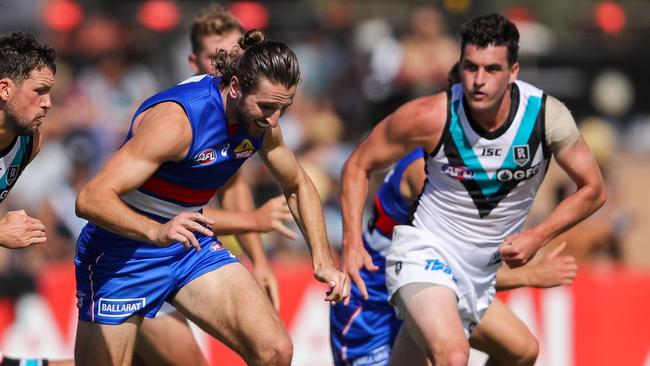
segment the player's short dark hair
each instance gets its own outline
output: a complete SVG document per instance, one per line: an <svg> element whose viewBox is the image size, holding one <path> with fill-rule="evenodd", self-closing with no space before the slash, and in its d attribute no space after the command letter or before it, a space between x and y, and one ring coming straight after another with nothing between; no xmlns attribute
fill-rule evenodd
<svg viewBox="0 0 650 366"><path fill-rule="evenodd" d="M221 5L213 4L203 9L195 16L191 26L190 36L193 53L197 54L201 52L203 46L201 41L203 37L211 35L224 35L232 31L237 31L243 34L244 29L240 22L236 19L228 9Z"/></svg>
<svg viewBox="0 0 650 366"><path fill-rule="evenodd" d="M507 58L510 65L517 63L519 46L519 33L516 25L504 16L497 14L489 14L476 17L463 24L460 34L461 38L461 60L463 56L464 49L467 44L474 45L480 48L485 48L490 45L497 46L507 46Z"/></svg>
<svg viewBox="0 0 650 366"><path fill-rule="evenodd" d="M17 84L28 78L30 73L34 70L38 70L44 67L50 68L53 73L56 73L55 52L50 46L40 44L32 34L24 32L14 32L0 37L0 78L9 78Z"/></svg>
<svg viewBox="0 0 650 366"><path fill-rule="evenodd" d="M265 78L271 82L280 84L288 88L297 85L300 81L300 73L298 61L294 52L285 44L281 42L265 40L263 32L256 30L249 30L239 41L239 45L243 51L234 50L229 52L225 50L219 50L212 62L218 76L222 76L221 86L228 85L232 76L237 76L243 92L246 93L255 89L261 79Z"/></svg>

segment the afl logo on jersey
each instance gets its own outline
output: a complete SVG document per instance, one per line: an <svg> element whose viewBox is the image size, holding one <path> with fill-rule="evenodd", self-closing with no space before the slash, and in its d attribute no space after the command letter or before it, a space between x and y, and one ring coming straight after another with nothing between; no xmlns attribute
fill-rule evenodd
<svg viewBox="0 0 650 366"><path fill-rule="evenodd" d="M474 172L470 170L464 166L453 166L448 164L444 164L441 169L443 174L455 179L462 180L472 180L474 177Z"/></svg>
<svg viewBox="0 0 650 366"><path fill-rule="evenodd" d="M214 148L210 148L204 150L197 154L195 158L194 157L194 162L200 165L209 165L215 162L217 157L216 156L216 151Z"/></svg>
<svg viewBox="0 0 650 366"><path fill-rule="evenodd" d="M252 143L248 139L244 139L234 150L236 154L236 158L240 159L241 158L247 158L251 156L252 156L255 151L255 149Z"/></svg>

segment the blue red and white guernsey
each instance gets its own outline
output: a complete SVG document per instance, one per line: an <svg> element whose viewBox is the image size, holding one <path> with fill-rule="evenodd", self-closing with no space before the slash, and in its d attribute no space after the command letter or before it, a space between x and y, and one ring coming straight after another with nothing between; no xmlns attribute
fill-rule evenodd
<svg viewBox="0 0 650 366"><path fill-rule="evenodd" d="M425 158L425 151L421 148L417 148L397 162L387 175L375 198L374 211L363 234L364 247L372 257L373 263L380 268L375 272L370 272L362 268L360 274L365 283L369 296L368 300L364 300L357 286L353 282L351 292L349 305L339 304L330 307L330 338L334 361L336 365L376 366L387 365L395 338L402 323L397 317L392 307L388 302L388 294L385 282L385 257L391 242L393 226L407 223L411 204L401 195L400 185L404 172L415 160Z"/></svg>
<svg viewBox="0 0 650 366"><path fill-rule="evenodd" d="M33 143L33 136L29 135L23 136L16 136L8 146L0 151L0 203L6 198L20 175L29 162L32 153Z"/></svg>
<svg viewBox="0 0 650 366"><path fill-rule="evenodd" d="M91 222L84 227L79 237L75 261L80 319L108 324L119 324L133 314L138 314L153 317L162 304L166 300L187 283L200 275L237 260L216 238L195 233L203 251L187 250L178 242L165 247L130 239L104 229ZM160 103L171 102L179 104L185 111L192 129L192 143L184 160L163 163L146 182L137 189L121 197L124 202L138 212L160 222L165 222L182 212L198 212L211 199L217 190L232 177L244 162L262 147L263 136L256 137L248 135L244 129L236 125L229 125L219 89L219 79L208 75L199 75L191 78L146 100L135 113L133 120L144 111ZM126 142L132 137L129 132Z"/></svg>

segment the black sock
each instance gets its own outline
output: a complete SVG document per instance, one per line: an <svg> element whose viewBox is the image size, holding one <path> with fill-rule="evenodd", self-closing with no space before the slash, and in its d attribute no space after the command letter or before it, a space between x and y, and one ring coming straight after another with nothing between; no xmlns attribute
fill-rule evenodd
<svg viewBox="0 0 650 366"><path fill-rule="evenodd" d="M2 357L0 364L0 366L24 366L22 365L48 366L50 362L46 359L28 359L30 358L23 359L19 359L6 357ZM32 363L28 363L28 361L32 361ZM37 361L34 364L33 361ZM22 361L23 363L20 362Z"/></svg>

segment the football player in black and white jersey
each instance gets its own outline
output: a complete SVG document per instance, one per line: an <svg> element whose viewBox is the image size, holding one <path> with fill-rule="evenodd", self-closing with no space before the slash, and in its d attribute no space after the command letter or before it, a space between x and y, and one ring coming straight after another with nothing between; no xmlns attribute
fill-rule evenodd
<svg viewBox="0 0 650 366"><path fill-rule="evenodd" d="M512 268L524 265L550 240L590 215L605 202L606 194L601 173L591 152L579 133L570 112L562 103L535 87L517 79L519 68L517 60L519 34L515 25L503 16L492 14L473 18L463 26L461 33L460 81L447 92L423 97L407 103L379 123L347 160L343 173L342 206L344 229L344 269L360 288L359 268L373 269L372 261L361 243L362 213L367 193L368 176L371 172L388 166L418 146L426 150L426 182L413 208L409 224L395 226L386 265L386 278L389 298L405 324L396 342L391 364L423 364L427 359L438 365L467 365L470 346L467 339L494 298L495 273L502 261ZM522 227L551 157L565 170L577 186L577 190L562 201L548 217L537 225L523 231ZM434 261L438 266L426 266Z"/></svg>

